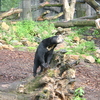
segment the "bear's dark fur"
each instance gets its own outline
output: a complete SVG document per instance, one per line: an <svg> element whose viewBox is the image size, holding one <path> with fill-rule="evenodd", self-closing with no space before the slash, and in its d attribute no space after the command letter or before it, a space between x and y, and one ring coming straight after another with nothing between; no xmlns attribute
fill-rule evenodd
<svg viewBox="0 0 100 100"><path fill-rule="evenodd" d="M34 62L33 73L34 78L35 77L37 73L37 69L40 65L41 69L40 72L44 71L43 70L43 68L47 68L49 65L51 61L53 55L53 51L54 49L57 45L58 44L62 42L63 40L61 35L57 35L59 36L55 36L48 38L44 39L39 45L35 54Z"/></svg>

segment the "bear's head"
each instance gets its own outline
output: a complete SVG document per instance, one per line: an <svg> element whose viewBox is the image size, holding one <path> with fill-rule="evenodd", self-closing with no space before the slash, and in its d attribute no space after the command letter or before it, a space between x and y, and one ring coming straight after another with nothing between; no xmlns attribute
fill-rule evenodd
<svg viewBox="0 0 100 100"><path fill-rule="evenodd" d="M59 35L51 37L51 43L54 44L58 44L64 41L63 40L63 39L61 35Z"/></svg>

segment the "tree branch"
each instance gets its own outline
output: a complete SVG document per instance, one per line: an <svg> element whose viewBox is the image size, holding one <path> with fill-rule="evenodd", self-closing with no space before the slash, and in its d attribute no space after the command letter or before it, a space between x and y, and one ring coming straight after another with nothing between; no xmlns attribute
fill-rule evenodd
<svg viewBox="0 0 100 100"><path fill-rule="evenodd" d="M22 9L16 9L12 8L10 11L2 13L1 15L0 13L0 20L4 19L6 17L16 13L21 13L22 11Z"/></svg>

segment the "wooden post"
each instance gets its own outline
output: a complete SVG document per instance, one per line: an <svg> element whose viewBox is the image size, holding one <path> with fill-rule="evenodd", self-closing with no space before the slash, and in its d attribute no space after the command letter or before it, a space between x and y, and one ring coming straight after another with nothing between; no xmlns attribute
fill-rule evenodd
<svg viewBox="0 0 100 100"><path fill-rule="evenodd" d="M31 7L31 0L22 0L22 8L23 10L22 15L22 19L32 20L32 16Z"/></svg>
<svg viewBox="0 0 100 100"><path fill-rule="evenodd" d="M0 1L0 12L1 10L1 0Z"/></svg>

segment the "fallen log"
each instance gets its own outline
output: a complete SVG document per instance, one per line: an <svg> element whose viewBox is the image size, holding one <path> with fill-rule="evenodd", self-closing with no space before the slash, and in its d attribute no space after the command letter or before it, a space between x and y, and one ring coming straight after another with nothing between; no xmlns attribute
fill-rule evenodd
<svg viewBox="0 0 100 100"><path fill-rule="evenodd" d="M56 22L54 23L55 27L63 27L64 28L76 26L95 26L95 20L91 20L87 19L89 20L85 19L76 19L74 20L66 21L60 22Z"/></svg>
<svg viewBox="0 0 100 100"><path fill-rule="evenodd" d="M42 15L37 18L38 21L49 20L53 20L58 18L63 15L63 12L60 13L54 16L43 17L45 16L45 15L49 13L49 12L46 13L45 11Z"/></svg>
<svg viewBox="0 0 100 100"><path fill-rule="evenodd" d="M49 13L51 12L48 10L47 11L40 15L37 19L39 21L43 21L44 20L44 16L48 14Z"/></svg>
<svg viewBox="0 0 100 100"><path fill-rule="evenodd" d="M17 9L11 8L11 10L3 13L1 14L0 15L0 20L1 20L8 16L12 15L16 13L21 13L22 11L22 9Z"/></svg>

